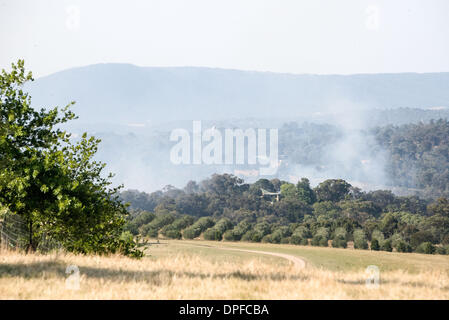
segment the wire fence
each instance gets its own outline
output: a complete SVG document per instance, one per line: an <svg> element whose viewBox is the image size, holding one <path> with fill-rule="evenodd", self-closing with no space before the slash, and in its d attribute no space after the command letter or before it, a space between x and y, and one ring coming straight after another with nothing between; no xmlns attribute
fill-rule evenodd
<svg viewBox="0 0 449 320"><path fill-rule="evenodd" d="M29 227L27 222L20 216L7 211L0 214L0 246L2 249L23 250L27 250L29 246ZM55 250L60 250L63 246L58 242L53 239L45 233L43 233L37 238L33 236L33 241L36 245L36 250L40 252L47 252Z"/></svg>

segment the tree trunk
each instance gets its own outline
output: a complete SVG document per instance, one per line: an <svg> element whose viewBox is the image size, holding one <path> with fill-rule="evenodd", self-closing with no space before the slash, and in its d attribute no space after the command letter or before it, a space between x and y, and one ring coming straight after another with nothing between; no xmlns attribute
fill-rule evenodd
<svg viewBox="0 0 449 320"><path fill-rule="evenodd" d="M36 251L36 250L35 246L34 248L33 237L32 220L30 216L29 221L29 242L26 249L26 253L31 253Z"/></svg>

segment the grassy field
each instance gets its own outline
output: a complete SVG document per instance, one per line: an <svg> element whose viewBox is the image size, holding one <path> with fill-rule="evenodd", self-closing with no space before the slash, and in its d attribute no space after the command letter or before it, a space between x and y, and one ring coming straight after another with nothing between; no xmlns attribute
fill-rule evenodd
<svg viewBox="0 0 449 320"><path fill-rule="evenodd" d="M150 245L145 258L137 260L119 256L102 257L96 256L77 256L68 254L28 255L6 251L0 251L0 299L449 299L449 256L395 253L285 245L195 241L164 241L159 244ZM368 265L376 265L380 271L380 286L366 286L368 274L364 271ZM74 264L79 271L79 289L74 286L76 275L66 274L66 268ZM300 267L289 260L297 257L305 261L305 266ZM285 255L282 257L269 255L268 252ZM260 251L265 253L245 252L240 250Z"/></svg>

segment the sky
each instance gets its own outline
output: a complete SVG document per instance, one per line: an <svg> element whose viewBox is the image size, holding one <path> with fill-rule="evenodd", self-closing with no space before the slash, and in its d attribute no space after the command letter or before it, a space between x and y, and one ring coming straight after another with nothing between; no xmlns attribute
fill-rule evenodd
<svg viewBox="0 0 449 320"><path fill-rule="evenodd" d="M99 63L129 63L141 66L196 66L289 73L337 74L414 72L449 72L449 1L445 0L338 0L172 0L122 1L0 0L0 68L9 68L11 63L22 57L36 78L69 68Z"/></svg>

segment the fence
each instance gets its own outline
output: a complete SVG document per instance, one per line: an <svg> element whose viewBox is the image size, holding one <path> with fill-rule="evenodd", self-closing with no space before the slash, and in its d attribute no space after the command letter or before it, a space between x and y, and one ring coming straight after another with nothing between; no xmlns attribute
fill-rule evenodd
<svg viewBox="0 0 449 320"><path fill-rule="evenodd" d="M25 250L29 243L29 228L27 223L21 216L13 214L7 211L0 215L0 244L1 248L6 249ZM37 251L46 252L57 249L61 249L61 244L50 237L46 233L42 233L39 237L39 239L32 239L37 242Z"/></svg>

